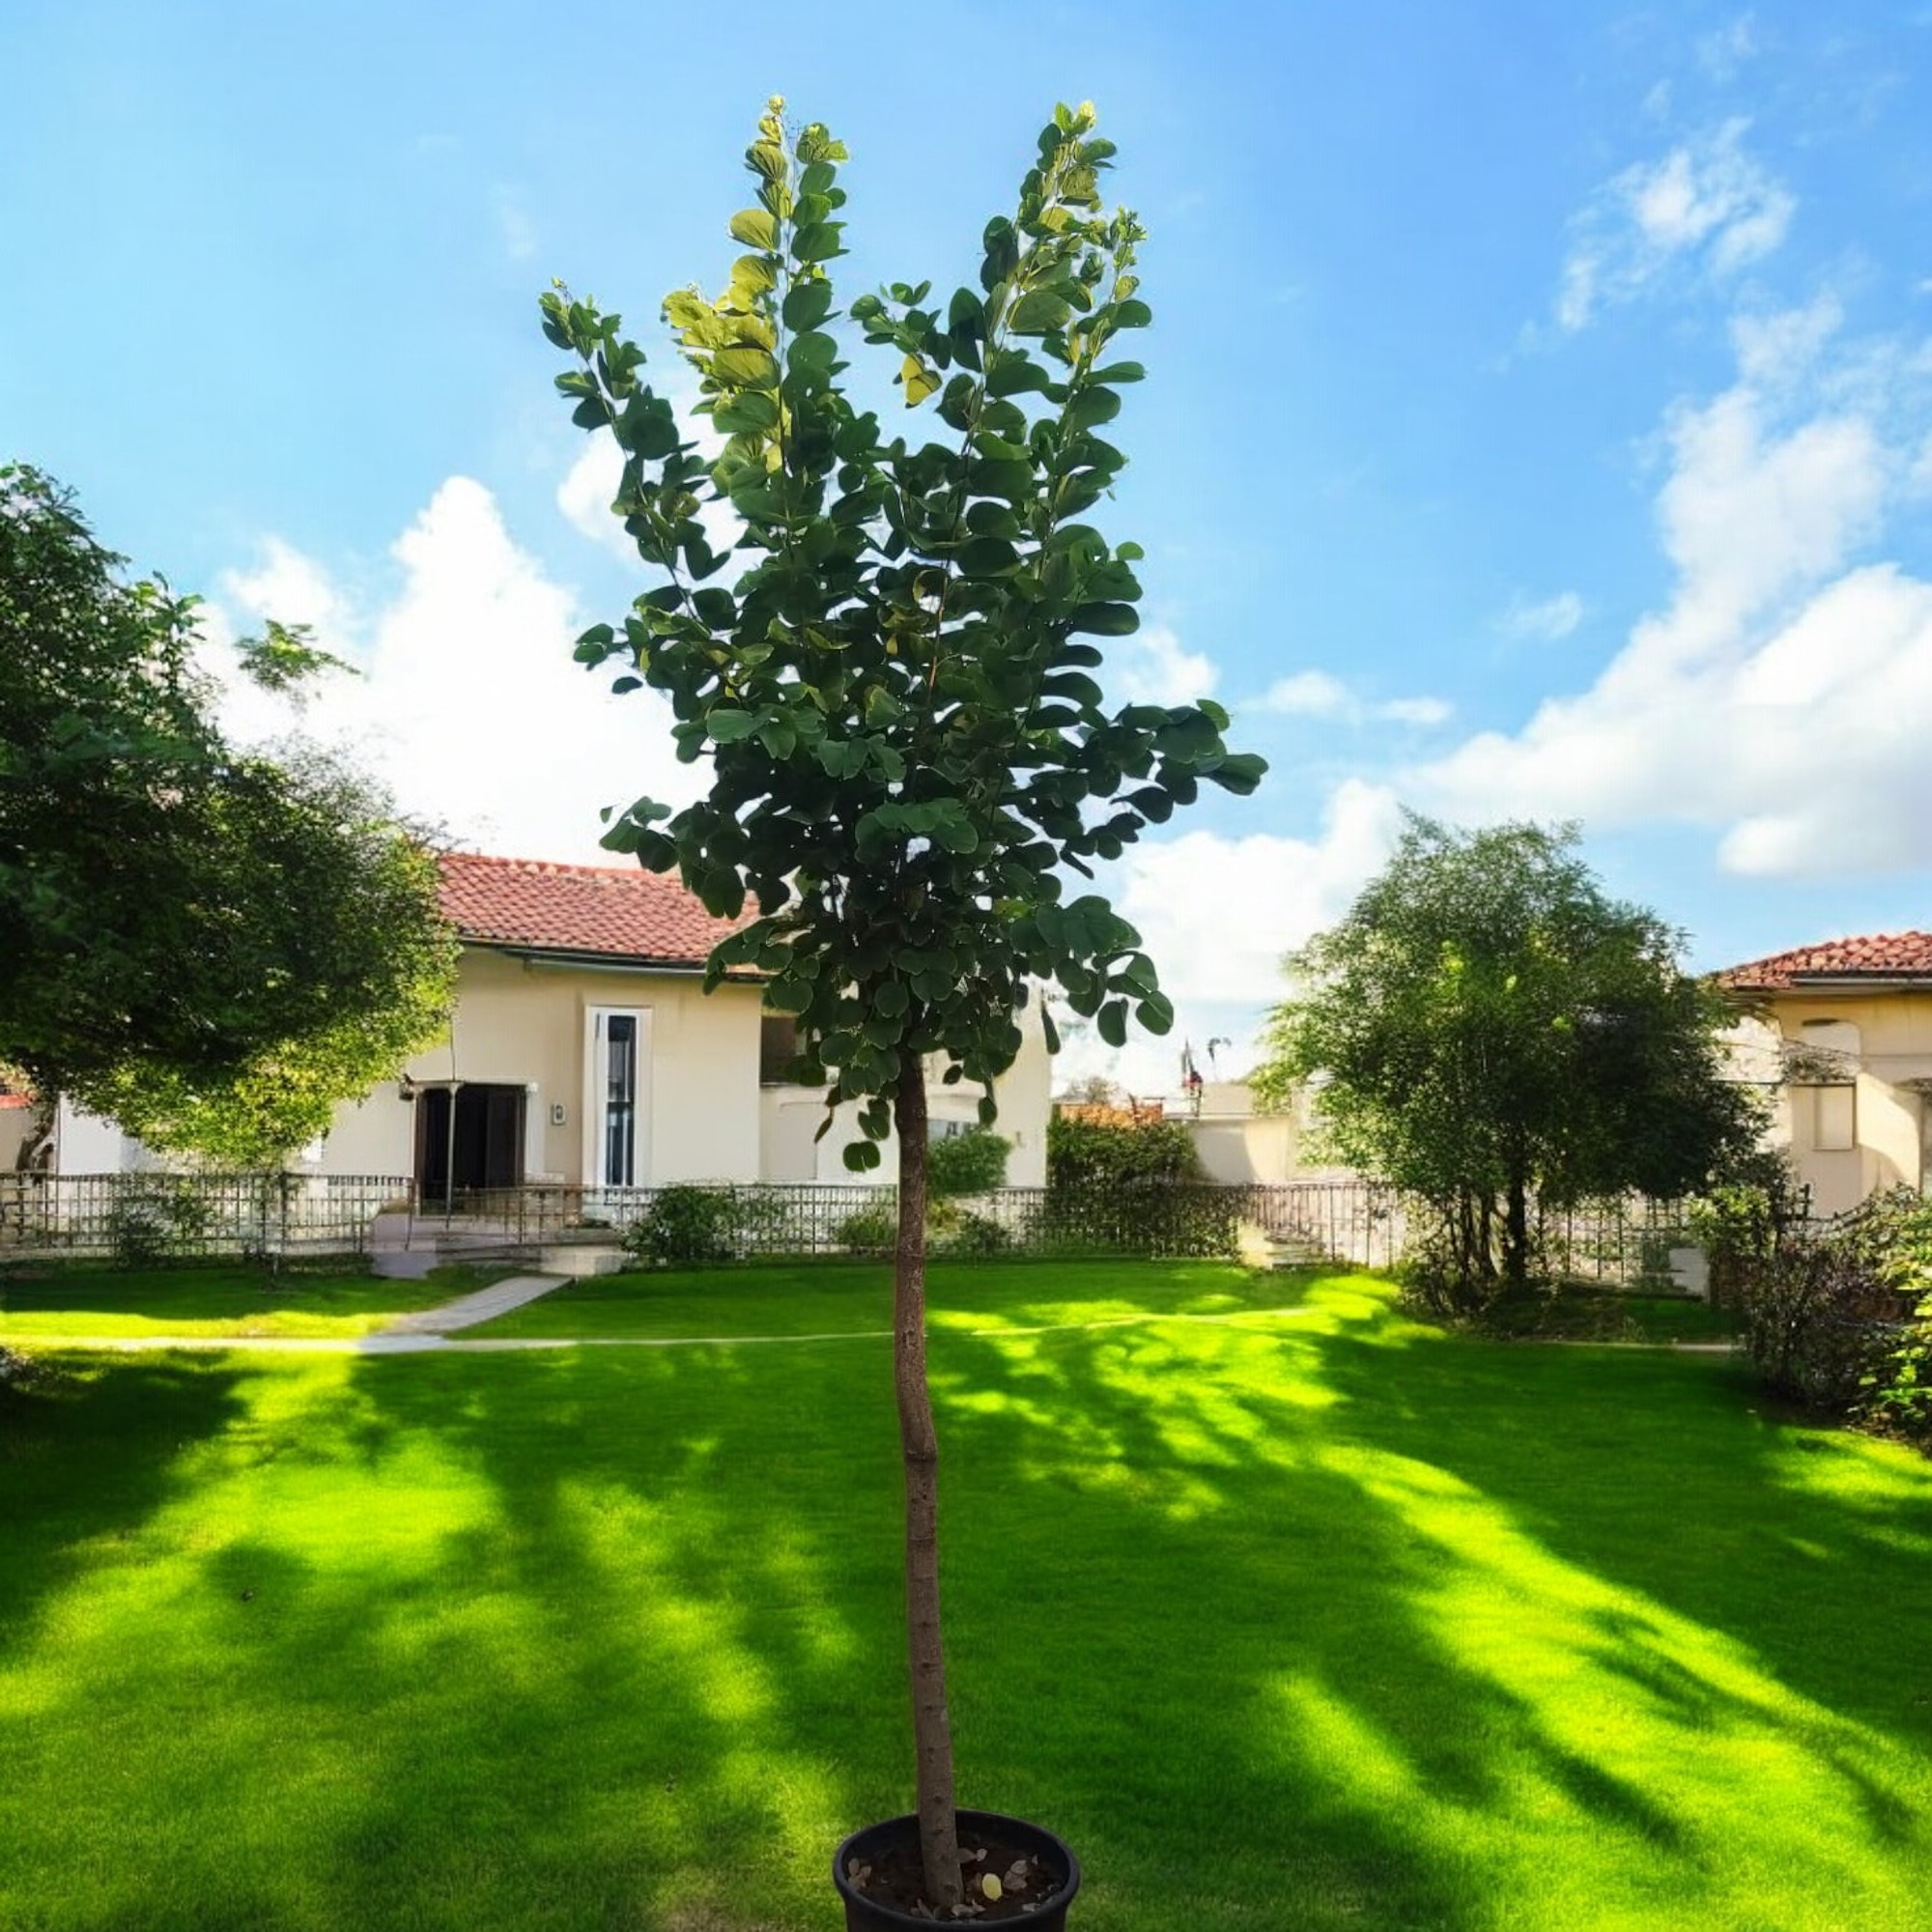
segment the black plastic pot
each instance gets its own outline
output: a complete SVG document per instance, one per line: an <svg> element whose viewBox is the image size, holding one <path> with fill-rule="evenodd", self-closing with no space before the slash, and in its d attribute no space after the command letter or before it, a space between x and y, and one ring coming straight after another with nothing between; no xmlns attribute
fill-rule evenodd
<svg viewBox="0 0 1932 1932"><path fill-rule="evenodd" d="M1078 1862L1067 1844L1042 1827L1000 1814L962 1809L955 1814L962 1834L978 1830L1004 1837L1035 1855L1058 1882L1037 1909L1008 1922L1040 1932L1060 1932L1081 1882ZM921 1928L929 1932L936 1922L868 1899L855 1890L845 1875L850 1860L867 1862L889 1849L918 1843L918 1818L908 1815L864 1828L847 1837L839 1846L833 1861L834 1883L844 1904L847 1932L892 1932L892 1928Z"/></svg>

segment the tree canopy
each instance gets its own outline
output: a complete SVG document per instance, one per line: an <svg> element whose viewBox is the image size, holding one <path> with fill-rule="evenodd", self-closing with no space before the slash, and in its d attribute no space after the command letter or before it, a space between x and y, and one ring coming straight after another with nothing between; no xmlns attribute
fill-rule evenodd
<svg viewBox="0 0 1932 1932"><path fill-rule="evenodd" d="M959 1899L951 1759L938 1635L935 1459L923 1342L926 1056L985 1090L1013 1063L1036 986L1050 981L1116 1045L1133 1020L1165 1033L1173 1011L1136 932L1096 892L1066 890L1209 786L1252 792L1264 763L1223 744L1228 716L1212 703L1107 707L1099 641L1137 629L1139 546L1110 543L1085 516L1106 497L1127 459L1104 435L1144 372L1122 347L1152 320L1134 269L1144 230L1131 211L1103 209L1098 185L1114 153L1088 107L1056 109L1021 184L1015 211L985 225L977 283L935 298L928 282L899 282L838 307L832 266L843 255L843 146L819 124L789 125L774 99L746 156L754 201L729 219L738 254L720 296L677 290L663 304L724 453L704 461L615 316L559 287L542 300L545 332L577 365L556 380L582 427L614 436L624 462L614 505L652 578L623 622L586 631L577 656L668 696L680 758L711 760L709 791L678 813L644 798L615 816L604 843L686 881L715 914L758 913L711 955L711 983L736 965L759 969L773 1009L795 1015L808 1069L861 1111L848 1164L872 1168L895 1122L900 1148L895 1355L907 1478L909 1587L920 1816L928 1902L942 1911ZM847 377L856 335L921 426L891 434ZM738 532L728 551L714 550L706 511Z"/></svg>
<svg viewBox="0 0 1932 1932"><path fill-rule="evenodd" d="M0 1060L19 1066L43 1093L64 1093L151 1142L233 1163L269 1164L326 1127L336 1101L362 1092L436 1034L448 1009L455 946L437 910L435 863L369 782L314 753L242 753L222 738L209 682L196 672L196 600L126 574L125 560L99 545L66 491L31 467L0 467ZM325 661L298 632L278 625L242 647L249 670L281 687Z"/></svg>
<svg viewBox="0 0 1932 1932"><path fill-rule="evenodd" d="M1759 1122L1747 1090L1726 1079L1719 1035L1732 1016L1714 990L1680 970L1682 936L1646 909L1608 898L1576 851L1577 830L1512 823L1465 834L1412 817L1390 862L1339 924L1287 960L1292 995L1270 1014L1256 1091L1277 1104L1293 1085L1319 1077L1322 1129L1338 1157L1392 1180L1434 1211L1438 1257L1456 1293L1470 1300L1526 1281L1533 1267L1535 1209L1634 1191L1668 1199L1699 1186L1751 1148Z"/></svg>

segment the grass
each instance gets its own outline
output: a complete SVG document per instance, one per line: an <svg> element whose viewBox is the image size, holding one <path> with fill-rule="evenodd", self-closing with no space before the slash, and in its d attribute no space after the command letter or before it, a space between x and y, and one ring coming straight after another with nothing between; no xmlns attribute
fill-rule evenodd
<svg viewBox="0 0 1932 1932"><path fill-rule="evenodd" d="M439 1305L481 1284L469 1270L439 1269L429 1281L385 1280L358 1272L289 1272L238 1264L232 1267L164 1268L131 1271L70 1268L35 1277L0 1277L0 1343L21 1344L69 1337L213 1336L248 1337L350 1337L374 1331L394 1315Z"/></svg>
<svg viewBox="0 0 1932 1932"><path fill-rule="evenodd" d="M1585 1340L1662 1345L1734 1341L1743 1325L1735 1311L1713 1306L1709 1301L1680 1293L1640 1293L1569 1284L1548 1294L1540 1294L1496 1323L1497 1329L1526 1340Z"/></svg>
<svg viewBox="0 0 1932 1932"><path fill-rule="evenodd" d="M891 1274L875 1262L813 1262L790 1265L735 1266L590 1277L570 1284L473 1330L479 1336L659 1339L703 1337L878 1335L890 1331L893 1317ZM1145 1320L1150 1306L1177 1314L1228 1315L1299 1299L1296 1280L1199 1263L1068 1262L1049 1264L937 1262L929 1265L929 1324L936 1331Z"/></svg>
<svg viewBox="0 0 1932 1932"><path fill-rule="evenodd" d="M965 1801L1039 1817L1071 1838L1089 1872L1074 1922L1099 1932L1622 1928L1918 1928L1932 1833L1932 1465L1895 1447L1806 1428L1769 1412L1723 1357L1497 1345L1408 1324L1361 1278L1261 1278L1212 1266L1037 1268L934 1270L952 1697ZM840 1832L907 1802L897 1489L888 1343L845 1338L786 1346L399 1357L72 1356L0 1410L0 1907L8 1932L806 1932L837 1922L825 1864ZM883 1273L828 1269L587 1283L550 1304L670 1334L767 1333L776 1299L796 1292L806 1331L856 1336L879 1324Z"/></svg>

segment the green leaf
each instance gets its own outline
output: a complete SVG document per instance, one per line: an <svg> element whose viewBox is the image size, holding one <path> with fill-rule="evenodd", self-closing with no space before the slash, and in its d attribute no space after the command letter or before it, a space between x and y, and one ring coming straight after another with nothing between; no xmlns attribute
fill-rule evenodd
<svg viewBox="0 0 1932 1932"><path fill-rule="evenodd" d="M844 224L837 221L825 221L799 228L794 232L791 246L791 257L801 264L818 263L833 259L844 253L839 238Z"/></svg>
<svg viewBox="0 0 1932 1932"><path fill-rule="evenodd" d="M1202 774L1210 781L1238 796L1250 795L1255 791L1267 769L1266 760L1255 753L1229 753L1217 765Z"/></svg>
<svg viewBox="0 0 1932 1932"><path fill-rule="evenodd" d="M781 413L776 399L766 391L747 389L741 392L726 403L722 403L711 412L714 427L727 434L766 432L778 427Z"/></svg>
<svg viewBox="0 0 1932 1932"><path fill-rule="evenodd" d="M715 743L729 743L748 738L759 728L760 721L756 714L729 707L715 707L706 715L705 727Z"/></svg>
<svg viewBox="0 0 1932 1932"><path fill-rule="evenodd" d="M1145 327L1152 322L1152 312L1146 302L1131 298L1115 305L1114 318L1116 327L1122 328Z"/></svg>
<svg viewBox="0 0 1932 1932"><path fill-rule="evenodd" d="M1069 631L1115 637L1130 635L1140 627L1138 614L1131 605L1102 602L1079 606L1066 620Z"/></svg>
<svg viewBox="0 0 1932 1932"><path fill-rule="evenodd" d="M1102 1038L1108 1044L1117 1048L1125 1046L1127 1032L1127 1009L1124 1001L1113 999L1105 1002L1100 1006L1095 1016L1097 1029Z"/></svg>
<svg viewBox="0 0 1932 1932"><path fill-rule="evenodd" d="M1139 1003L1135 1009L1137 1019L1145 1030L1157 1036L1163 1036L1171 1031L1174 1020L1174 1009L1172 1004L1164 994L1156 992L1148 996Z"/></svg>
<svg viewBox="0 0 1932 1932"><path fill-rule="evenodd" d="M1011 542L996 536L973 536L963 543L955 554L955 560L962 574L970 578L997 577L1009 574L1019 567L1019 557Z"/></svg>
<svg viewBox="0 0 1932 1932"><path fill-rule="evenodd" d="M1137 362L1128 361L1097 367L1093 373L1091 381L1103 384L1131 384L1144 380L1146 372L1143 365Z"/></svg>
<svg viewBox="0 0 1932 1932"><path fill-rule="evenodd" d="M761 209L747 209L734 214L728 224L731 238L750 247L768 252L776 250L778 243L778 226L771 213Z"/></svg>
<svg viewBox="0 0 1932 1932"><path fill-rule="evenodd" d="M829 333L809 330L797 334L788 347L787 363L792 369L807 369L819 378L828 377L838 355L837 339Z"/></svg>
<svg viewBox="0 0 1932 1932"><path fill-rule="evenodd" d="M1065 420L1074 429L1087 429L1111 420L1119 414L1122 407L1121 398L1111 389L1095 385L1082 388L1072 399L1065 412Z"/></svg>
<svg viewBox="0 0 1932 1932"><path fill-rule="evenodd" d="M847 1169L854 1172L863 1172L876 1169L881 1163L881 1152L877 1144L868 1140L849 1144L844 1148L842 1158Z"/></svg>
<svg viewBox="0 0 1932 1932"><path fill-rule="evenodd" d="M987 387L990 395L998 399L1019 393L1047 389L1051 380L1047 372L1019 350L1004 349L989 355L987 359Z"/></svg>
<svg viewBox="0 0 1932 1932"><path fill-rule="evenodd" d="M1063 327L1072 315L1071 304L1049 290L1036 290L1023 297L1015 306L1009 320L1009 328L1013 334L1040 336Z"/></svg>
<svg viewBox="0 0 1932 1932"><path fill-rule="evenodd" d="M832 283L821 278L796 282L785 297L781 308L782 319L787 329L801 331L815 328L829 314L833 299Z"/></svg>

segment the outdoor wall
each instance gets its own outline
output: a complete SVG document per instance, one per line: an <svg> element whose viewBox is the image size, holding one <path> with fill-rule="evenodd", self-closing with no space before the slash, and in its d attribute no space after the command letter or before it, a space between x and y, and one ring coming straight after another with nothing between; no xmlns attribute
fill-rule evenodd
<svg viewBox="0 0 1932 1932"><path fill-rule="evenodd" d="M1197 1118L1179 1117L1189 1132L1209 1179L1218 1182L1281 1184L1297 1176L1297 1139L1294 1121L1285 1116L1211 1117L1205 1114Z"/></svg>
<svg viewBox="0 0 1932 1932"><path fill-rule="evenodd" d="M1767 1013L1786 1044L1845 1056L1839 1063L1850 1078L1854 1144L1846 1149L1820 1145L1820 1106L1813 1085L1788 1084L1775 1098L1772 1141L1788 1152L1798 1179L1811 1188L1813 1209L1824 1214L1840 1213L1875 1192L1900 1185L1923 1187L1926 1176L1924 1101L1918 1083L1932 1082L1932 990L1901 989L1846 994L1795 993L1773 998Z"/></svg>
<svg viewBox="0 0 1932 1932"><path fill-rule="evenodd" d="M821 1141L812 1140L824 1114L823 1089L776 1085L760 1090L759 1177L770 1181L895 1184L896 1178L897 1137L883 1142L880 1167L854 1174L843 1165L842 1149L859 1135L856 1106L841 1107L832 1128ZM1009 1187L1044 1186L1046 1123L1050 1111L1050 1061L1037 1012L1024 1017L1026 1039L1012 1068L993 1084L1000 1114L992 1129L1011 1142L1006 1179ZM977 1124L980 1088L962 1083L949 1087L943 1083L943 1060L934 1057L927 1069L929 1118L935 1134L950 1124Z"/></svg>
<svg viewBox="0 0 1932 1932"><path fill-rule="evenodd" d="M707 997L697 976L584 965L554 965L472 947L462 955L455 1020L448 1039L411 1061L406 1075L416 1085L456 1081L523 1086L526 1092L525 1171L529 1179L594 1183L585 1153L587 1016L600 1007L648 1013L648 1043L639 1085L639 1184L687 1180L750 1180L757 1178L759 996L756 986L728 984ZM320 1163L324 1173L412 1174L414 1167L414 1109L389 1081L362 1102L341 1109Z"/></svg>

